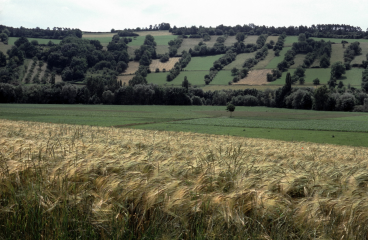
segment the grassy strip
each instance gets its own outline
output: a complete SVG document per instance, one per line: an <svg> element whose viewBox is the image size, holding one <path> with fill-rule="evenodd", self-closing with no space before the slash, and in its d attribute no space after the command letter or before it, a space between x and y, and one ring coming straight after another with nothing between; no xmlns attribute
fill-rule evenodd
<svg viewBox="0 0 368 240"><path fill-rule="evenodd" d="M213 66L213 62L217 60L223 56L225 54L222 54L218 55L201 57L192 57L190 62L189 63L186 67L185 70L190 71L204 70L208 72L208 68L209 69Z"/></svg>
<svg viewBox="0 0 368 240"><path fill-rule="evenodd" d="M280 51L280 55L279 56L275 56L268 64L265 68L268 69L276 69L279 62L280 64L281 60L282 62L287 51L291 49L291 47L285 47ZM286 40L288 38L287 36Z"/></svg>
<svg viewBox="0 0 368 240"><path fill-rule="evenodd" d="M278 140L286 141L309 142L325 144L329 144L344 145L362 147L368 147L368 140L366 137L367 133L357 132L324 131L299 130L289 129L252 128L242 127L224 127L205 125L182 124L162 123L157 124L152 124L132 126L132 128L138 129L167 131L203 133L208 134L225 135L252 138L256 138Z"/></svg>
<svg viewBox="0 0 368 240"><path fill-rule="evenodd" d="M226 127L242 127L259 128L282 129L314 130L331 131L360 132L368 132L367 120L363 121L339 120L331 120L327 119L319 120L273 120L258 119L256 120L240 118L200 118L196 119L175 122L175 124L185 124L202 125L206 125Z"/></svg>

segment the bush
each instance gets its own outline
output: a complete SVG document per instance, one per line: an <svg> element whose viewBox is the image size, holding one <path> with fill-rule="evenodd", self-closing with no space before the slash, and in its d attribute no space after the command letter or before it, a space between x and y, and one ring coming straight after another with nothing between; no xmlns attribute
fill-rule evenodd
<svg viewBox="0 0 368 240"><path fill-rule="evenodd" d="M156 68L155 71L157 73L161 72L160 71L159 68Z"/></svg>
<svg viewBox="0 0 368 240"><path fill-rule="evenodd" d="M317 78L313 80L313 84L316 85L320 85L320 80Z"/></svg>

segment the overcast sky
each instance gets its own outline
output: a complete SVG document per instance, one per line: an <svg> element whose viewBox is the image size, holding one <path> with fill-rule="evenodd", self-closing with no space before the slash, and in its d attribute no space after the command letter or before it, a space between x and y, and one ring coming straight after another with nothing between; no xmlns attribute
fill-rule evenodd
<svg viewBox="0 0 368 240"><path fill-rule="evenodd" d="M142 27L147 27L158 23L167 22L174 26L210 26L214 27L221 24L233 26L253 23L257 25L276 26L304 25L309 26L313 24L346 24L360 27L365 31L368 27L367 15L368 1L347 0L272 0L253 1L245 0L240 1L232 0L219 1L197 0L119 0L0 0L0 24L15 27L35 28L60 27L78 28L84 31L109 31L113 28L118 29Z"/></svg>

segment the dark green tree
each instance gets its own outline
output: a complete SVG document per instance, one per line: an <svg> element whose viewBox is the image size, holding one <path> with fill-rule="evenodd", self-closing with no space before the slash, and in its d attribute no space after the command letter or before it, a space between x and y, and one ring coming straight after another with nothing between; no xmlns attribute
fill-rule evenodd
<svg viewBox="0 0 368 240"><path fill-rule="evenodd" d="M337 79L341 77L343 73L344 75L346 71L345 65L341 62L334 62L336 63L332 64L331 69L331 78L333 79Z"/></svg>
<svg viewBox="0 0 368 240"><path fill-rule="evenodd" d="M243 42L245 38L245 34L241 32L238 32L236 35L236 40L239 42Z"/></svg>
<svg viewBox="0 0 368 240"><path fill-rule="evenodd" d="M329 91L325 84L322 87L318 88L314 91L314 95L313 108L315 110L326 110L326 106L328 98L329 98L328 93L329 95Z"/></svg>
<svg viewBox="0 0 368 240"><path fill-rule="evenodd" d="M2 52L0 50L0 67L2 67L6 66L6 55Z"/></svg>
<svg viewBox="0 0 368 240"><path fill-rule="evenodd" d="M319 85L320 84L320 80L317 78L313 80L313 84L315 85Z"/></svg>
<svg viewBox="0 0 368 240"><path fill-rule="evenodd" d="M230 119L232 116L232 114L235 110L235 106L234 105L230 103L231 104L228 104L226 109L229 113L230 111Z"/></svg>
<svg viewBox="0 0 368 240"><path fill-rule="evenodd" d="M190 85L188 80L187 77L188 76L185 76L183 82L182 83L182 87L186 88L188 91L189 85Z"/></svg>

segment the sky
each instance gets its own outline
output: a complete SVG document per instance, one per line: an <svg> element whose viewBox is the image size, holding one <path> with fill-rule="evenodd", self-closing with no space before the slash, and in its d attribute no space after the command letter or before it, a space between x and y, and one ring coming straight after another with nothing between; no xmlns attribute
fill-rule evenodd
<svg viewBox="0 0 368 240"><path fill-rule="evenodd" d="M368 27L367 14L368 2L355 0L305 0L301 1L293 0L271 0L254 1L244 0L240 1L236 0L217 1L199 0L170 1L164 0L84 0L0 0L0 24L14 27L39 28L56 27L78 28L83 31L108 32L113 28L118 29L144 27L165 22L177 27L196 26L215 27L222 24L228 26L242 25L252 23L257 25L276 26L310 26L314 24L345 24L361 27L365 32Z"/></svg>

